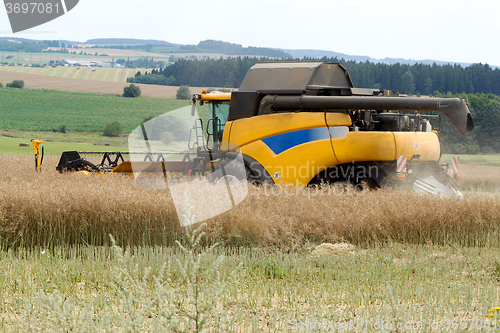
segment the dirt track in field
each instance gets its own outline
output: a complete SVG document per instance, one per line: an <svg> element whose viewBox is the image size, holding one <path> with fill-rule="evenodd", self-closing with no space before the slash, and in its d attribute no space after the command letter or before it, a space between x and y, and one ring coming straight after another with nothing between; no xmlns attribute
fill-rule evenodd
<svg viewBox="0 0 500 333"><path fill-rule="evenodd" d="M108 94L122 94L124 87L129 85L129 83L121 82L112 82L72 79L55 77L4 71L0 71L0 80L4 85L15 80L23 80L25 83L25 88L32 89L44 89L73 92L86 92ZM175 86L146 85L142 84L137 84L141 89L143 97L162 98L166 98L175 99L177 91L179 87ZM199 87L190 87L191 93L200 93L203 88Z"/></svg>
<svg viewBox="0 0 500 333"><path fill-rule="evenodd" d="M500 178L500 167L496 166L492 166L476 165L471 164L469 165L463 164L461 165L460 166L460 173L464 176L471 176L488 178L489 177L495 177Z"/></svg>

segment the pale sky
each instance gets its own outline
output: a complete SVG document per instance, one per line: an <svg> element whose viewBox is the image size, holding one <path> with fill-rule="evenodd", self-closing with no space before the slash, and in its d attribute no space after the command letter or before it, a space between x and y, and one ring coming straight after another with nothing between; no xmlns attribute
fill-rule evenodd
<svg viewBox="0 0 500 333"><path fill-rule="evenodd" d="M500 66L500 45L498 38L500 31L500 2L491 0L466 1L462 0L421 0L417 1L367 0L334 0L330 1L310 0L305 1L237 0L81 0L74 9L58 19L21 33L12 34L6 11L0 8L0 36L11 36L38 39L65 39L83 42L93 38L126 38L157 39L182 44L197 44L200 40L212 39L252 46L292 49L312 49L333 51L353 55L362 55L377 58L389 57L421 60L426 59L459 62L479 62Z"/></svg>

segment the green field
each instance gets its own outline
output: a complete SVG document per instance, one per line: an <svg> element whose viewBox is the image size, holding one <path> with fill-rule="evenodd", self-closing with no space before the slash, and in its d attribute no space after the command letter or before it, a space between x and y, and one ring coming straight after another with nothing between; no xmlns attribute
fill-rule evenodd
<svg viewBox="0 0 500 333"><path fill-rule="evenodd" d="M109 68L69 67L39 67L41 68L33 67L7 66L0 66L0 71L6 71L27 74L31 74L48 76L74 79L78 79L113 82L126 82L126 79L133 76L137 73L138 69L123 68ZM140 69L141 73L147 70L145 69Z"/></svg>
<svg viewBox="0 0 500 333"><path fill-rule="evenodd" d="M108 122L117 121L121 124L124 133L128 133L141 124L144 117L151 115L156 116L188 105L188 101L152 98L124 98L112 95L85 93L76 93L42 90L0 88L0 129L12 129L26 131L51 131L55 127L65 124L69 132L101 132Z"/></svg>
<svg viewBox="0 0 500 333"><path fill-rule="evenodd" d="M105 62L111 62L113 58L117 59L120 57L106 56L97 56L94 54L86 54L88 55L80 54L67 53L45 52L20 52L4 51L0 51L0 62L3 62L19 64L46 64L50 61L59 61L65 59L93 60L97 60ZM141 58L137 56L135 57L129 57L132 59L136 59ZM90 52L84 51L88 53Z"/></svg>
<svg viewBox="0 0 500 333"><path fill-rule="evenodd" d="M45 155L60 156L62 152L75 150L80 151L123 151L127 150L127 147L122 145L113 145L107 146L90 143L74 142L62 142L47 140L42 136L32 137L44 141L45 149ZM29 138L13 138L2 136L0 136L0 154L6 153L23 154L33 154L31 143ZM29 147L20 147L19 143L28 143ZM110 141L103 137L102 142Z"/></svg>

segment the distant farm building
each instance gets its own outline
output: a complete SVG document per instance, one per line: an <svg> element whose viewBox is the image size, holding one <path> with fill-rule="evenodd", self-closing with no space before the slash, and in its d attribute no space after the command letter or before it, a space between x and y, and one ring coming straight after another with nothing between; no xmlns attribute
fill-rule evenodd
<svg viewBox="0 0 500 333"><path fill-rule="evenodd" d="M69 60L65 59L61 61L60 60L58 64L64 66L66 65L74 67L74 66L87 67L111 67L111 64L109 63L97 61L93 61L73 60Z"/></svg>

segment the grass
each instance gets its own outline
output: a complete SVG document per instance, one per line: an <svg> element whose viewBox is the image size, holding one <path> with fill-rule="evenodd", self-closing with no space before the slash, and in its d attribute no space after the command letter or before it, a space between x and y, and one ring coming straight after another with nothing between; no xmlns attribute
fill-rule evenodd
<svg viewBox="0 0 500 333"><path fill-rule="evenodd" d="M0 126L4 129L12 129L26 131L51 131L53 127L63 124L67 124L67 130L71 132L77 131L82 132L101 132L107 123L114 121L119 121L124 132L128 133L141 124L144 117L151 115L156 116L175 109L188 105L186 101L152 98L124 98L112 95L85 93L75 93L44 90L12 89L0 88Z"/></svg>
<svg viewBox="0 0 500 333"><path fill-rule="evenodd" d="M499 305L499 283L492 274L498 249L464 248L428 245L417 246L392 243L384 247L356 248L352 253L316 255L306 250L290 252L253 248L241 249L219 248L208 252L204 247L194 247L194 252L182 251L177 247L144 247L130 248L124 253L120 247L63 247L46 250L0 252L0 261L3 266L0 281L0 308L2 312L2 331L58 331L87 332L92 331L167 332L177 331L200 332L202 327L211 331L250 332L334 331L335 325L357 325L357 331L377 332L368 325L382 321L387 325L404 325L411 322L415 325L436 323L443 332L447 326L462 324L463 331L496 331L491 324L499 318L491 318L486 327L485 320L490 308ZM475 320L479 320L483 330L474 329ZM197 319L206 319L203 326ZM278 274L268 274L272 268Z"/></svg>

